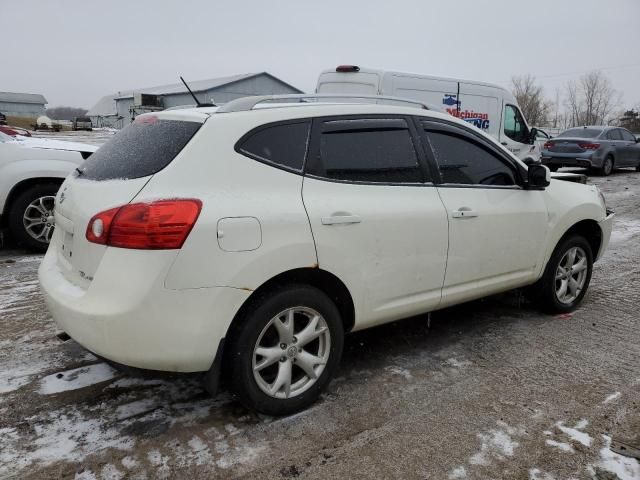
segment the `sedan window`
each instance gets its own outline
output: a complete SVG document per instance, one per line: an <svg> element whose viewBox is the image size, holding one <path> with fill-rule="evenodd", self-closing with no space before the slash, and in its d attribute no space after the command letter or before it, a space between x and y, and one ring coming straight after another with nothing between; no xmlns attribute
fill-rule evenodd
<svg viewBox="0 0 640 480"><path fill-rule="evenodd" d="M637 141L636 140L632 133L627 130L623 129L619 129L619 130L621 133L623 140L633 142Z"/></svg>
<svg viewBox="0 0 640 480"><path fill-rule="evenodd" d="M607 132L607 139L612 140L622 140L622 137L619 130L617 129L612 129Z"/></svg>
<svg viewBox="0 0 640 480"><path fill-rule="evenodd" d="M471 141L465 137L446 132L432 131L427 132L428 139L439 167L443 183L457 184L490 185L509 186L517 184L514 171L494 154L479 144Z"/></svg>
<svg viewBox="0 0 640 480"><path fill-rule="evenodd" d="M571 137L576 138L596 138L602 133L603 129L591 128L573 128L565 131L559 134L556 138L561 138L565 137L567 138Z"/></svg>

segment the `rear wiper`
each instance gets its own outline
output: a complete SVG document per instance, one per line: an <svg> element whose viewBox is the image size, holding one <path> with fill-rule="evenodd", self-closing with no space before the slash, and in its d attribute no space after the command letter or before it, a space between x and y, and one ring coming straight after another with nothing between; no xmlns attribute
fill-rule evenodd
<svg viewBox="0 0 640 480"><path fill-rule="evenodd" d="M78 176L80 176L84 174L84 171L82 170L78 167L76 167L75 170L77 172Z"/></svg>

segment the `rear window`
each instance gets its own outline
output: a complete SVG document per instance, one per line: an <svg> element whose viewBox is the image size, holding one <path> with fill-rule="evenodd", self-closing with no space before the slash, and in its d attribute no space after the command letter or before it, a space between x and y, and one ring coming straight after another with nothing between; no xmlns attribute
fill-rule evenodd
<svg viewBox="0 0 640 480"><path fill-rule="evenodd" d="M136 121L123 129L94 153L80 166L81 177L94 180L131 179L153 175L167 166L186 145L201 126L202 123L171 120L161 120L156 117L139 117Z"/></svg>
<svg viewBox="0 0 640 480"><path fill-rule="evenodd" d="M585 138L594 138L598 136L602 133L602 129L584 128L573 128L575 129L570 129L563 132L556 137L560 138L562 137Z"/></svg>

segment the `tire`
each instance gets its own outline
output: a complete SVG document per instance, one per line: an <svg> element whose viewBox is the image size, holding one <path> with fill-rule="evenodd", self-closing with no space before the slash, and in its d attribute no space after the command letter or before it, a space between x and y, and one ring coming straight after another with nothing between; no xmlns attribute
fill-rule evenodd
<svg viewBox="0 0 640 480"><path fill-rule="evenodd" d="M593 256L591 248L586 239L579 235L571 235L561 240L548 261L542 278L530 288L533 299L544 312L551 313L567 313L576 309L582 301L588 289L593 269ZM570 275L577 284L581 286L577 295L571 295L570 281L566 277L567 271L563 274L559 267L567 266L571 253L575 248L577 253L573 268L575 268L581 255L584 259L587 268ZM566 297L560 298L562 283L566 281ZM565 278L555 278L559 275L565 275Z"/></svg>
<svg viewBox="0 0 640 480"><path fill-rule="evenodd" d="M614 166L614 160L612 156L611 155L607 155L604 160L602 166L599 171L600 175L604 176L608 176L612 173Z"/></svg>
<svg viewBox="0 0 640 480"><path fill-rule="evenodd" d="M258 300L252 301L234 329L230 333L223 360L223 370L227 371L230 389L238 400L248 408L257 412L277 416L292 414L306 408L315 402L336 372L341 358L344 340L344 330L338 309L328 296L316 288L304 285L291 285L264 293ZM304 326L310 326L316 314L320 316L313 328L318 337L310 342L305 342L313 336ZM293 310L293 334L286 328L291 322L289 314ZM324 357L325 365L308 361ZM289 373L289 391L286 382L279 382L279 377L286 378ZM259 346L267 355L254 353ZM267 365L254 373L254 366ZM284 335L275 326L278 321ZM305 347L298 349L302 343Z"/></svg>
<svg viewBox="0 0 640 480"><path fill-rule="evenodd" d="M56 194L59 188L57 184L48 183L31 186L17 196L10 206L8 217L9 229L12 236L18 244L32 251L41 253L47 250L54 226L53 217L53 208ZM27 217L34 219L31 228L27 228Z"/></svg>

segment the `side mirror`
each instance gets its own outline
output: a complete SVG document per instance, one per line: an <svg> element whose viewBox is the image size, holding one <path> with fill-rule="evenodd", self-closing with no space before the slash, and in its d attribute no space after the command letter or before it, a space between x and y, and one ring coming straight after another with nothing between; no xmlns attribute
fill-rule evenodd
<svg viewBox="0 0 640 480"><path fill-rule="evenodd" d="M534 190L544 190L550 183L551 177L551 173L548 167L539 164L535 164L528 167L527 184L527 189Z"/></svg>
<svg viewBox="0 0 640 480"><path fill-rule="evenodd" d="M533 127L532 127L530 131L529 142L529 144L534 144L537 138L538 130L537 128Z"/></svg>
<svg viewBox="0 0 640 480"><path fill-rule="evenodd" d="M529 167L532 165L537 164L537 162L533 159L534 158L528 157L521 161Z"/></svg>

